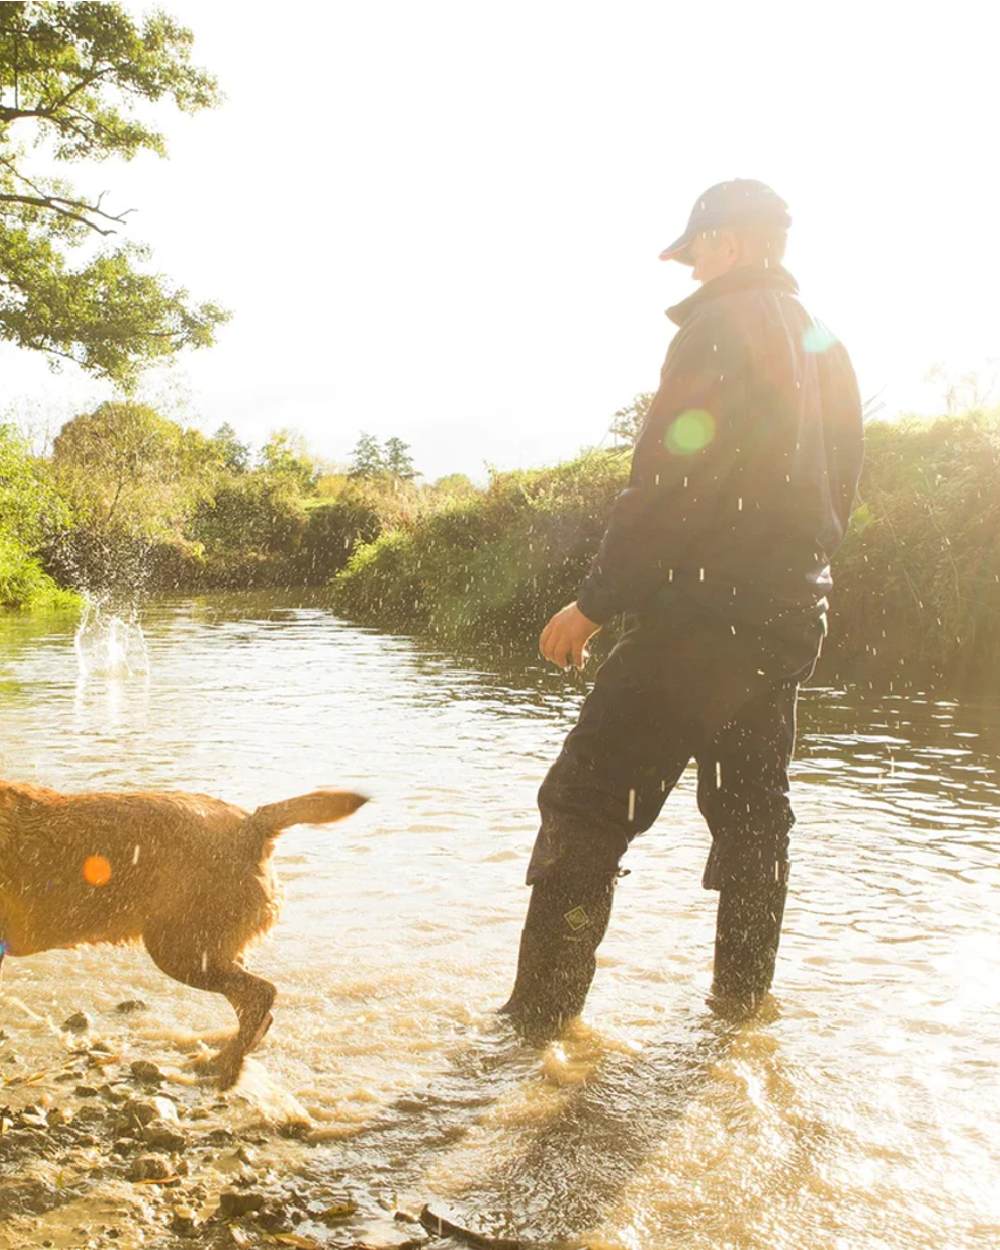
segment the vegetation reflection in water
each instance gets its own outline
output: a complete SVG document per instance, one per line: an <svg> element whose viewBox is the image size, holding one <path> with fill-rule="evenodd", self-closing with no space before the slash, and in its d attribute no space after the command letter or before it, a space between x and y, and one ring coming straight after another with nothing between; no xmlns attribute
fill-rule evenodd
<svg viewBox="0 0 1000 1250"><path fill-rule="evenodd" d="M544 1054L515 1045L490 1015L508 989L523 906L522 873L534 831L534 792L585 687L532 664L500 666L342 623L317 604L256 595L161 602L142 619L150 671L78 674L71 620L19 617L3 619L4 775L70 789L141 786L201 790L251 806L321 784L353 786L375 797L348 829L290 831L277 850L288 898L282 924L253 959L280 987L276 1025L239 1092L223 1103L188 1082L184 1065L195 1035L225 1022L225 1008L162 979L140 952L106 948L41 955L8 966L3 989L2 1073L56 1072L68 1051L59 1023L81 1008L124 1063L145 1057L162 1066L169 1090L203 1129L259 1133L260 1169L315 1193L349 1193L360 1210L337 1231L307 1221L298 1230L321 1244L395 1244L415 1232L393 1224L387 1206L416 1210L424 1200L492 1236L596 1247L988 1246L998 1236L997 1127L989 1116L997 1056L997 729L996 704L812 690L801 701L793 890L772 1017L744 1029L720 1030L701 1005L710 972L711 898L697 884L707 842L687 775L655 828L633 848L585 1024ZM124 1183L104 1159L100 1173L39 1157L29 1173L61 1177L73 1199L30 1221L32 1236L65 1244L72 1227L115 1215L125 1245L144 1221L167 1221L170 1207ZM209 1208L233 1177L219 1165L181 1183ZM6 1092L11 1104L60 1095L50 1079ZM0 1224L0 1245L24 1245L25 1224ZM151 1009L133 1018L116 1015L115 1004L138 997Z"/></svg>

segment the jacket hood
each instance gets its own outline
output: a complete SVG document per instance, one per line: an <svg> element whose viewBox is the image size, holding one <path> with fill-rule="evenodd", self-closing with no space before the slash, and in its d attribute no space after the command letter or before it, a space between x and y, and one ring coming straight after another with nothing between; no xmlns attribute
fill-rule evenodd
<svg viewBox="0 0 1000 1250"><path fill-rule="evenodd" d="M714 298L752 288L784 290L793 295L798 293L798 284L790 272L780 265L770 268L757 265L742 265L704 284L688 297L666 310L666 315L679 326L683 324L697 311Z"/></svg>

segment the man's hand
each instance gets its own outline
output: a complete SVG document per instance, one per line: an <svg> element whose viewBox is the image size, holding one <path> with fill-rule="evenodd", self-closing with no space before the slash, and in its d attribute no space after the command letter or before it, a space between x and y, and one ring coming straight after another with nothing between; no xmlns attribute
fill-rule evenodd
<svg viewBox="0 0 1000 1250"><path fill-rule="evenodd" d="M583 614L574 601L553 615L540 636L539 650L542 657L565 669L572 665L581 670L588 657L587 642L602 628Z"/></svg>

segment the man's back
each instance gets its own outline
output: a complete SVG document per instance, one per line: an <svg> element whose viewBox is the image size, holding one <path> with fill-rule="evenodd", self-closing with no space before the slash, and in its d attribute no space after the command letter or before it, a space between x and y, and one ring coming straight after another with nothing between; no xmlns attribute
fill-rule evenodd
<svg viewBox="0 0 1000 1250"><path fill-rule="evenodd" d="M794 279L784 269L743 266L716 278L668 313L680 326L667 354L658 390L636 445L629 488L619 497L604 544L579 598L582 611L599 621L619 610L646 614L682 597L737 619L762 624L788 610L822 612L830 585L829 562L846 530L861 457L861 411L856 380L846 351L799 303Z"/></svg>

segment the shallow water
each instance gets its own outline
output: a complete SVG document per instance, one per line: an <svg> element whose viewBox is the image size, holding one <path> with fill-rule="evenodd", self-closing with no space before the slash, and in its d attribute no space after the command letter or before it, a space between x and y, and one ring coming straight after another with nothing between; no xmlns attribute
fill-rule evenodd
<svg viewBox="0 0 1000 1250"><path fill-rule="evenodd" d="M269 1162L355 1193L367 1238L402 1241L386 1211L428 1201L491 1233L616 1250L981 1247L1000 1245L1000 1129L997 1125L1000 763L1000 705L810 689L800 702L793 875L772 1018L728 1033L711 1024L702 1002L710 976L714 897L698 888L707 842L687 773L653 830L632 849L583 1027L544 1055L511 1044L489 1014L508 991L526 895L520 882L534 833L536 787L573 719L584 685L533 664L503 668L487 655L461 657L341 622L324 610L270 595L161 602L143 614L148 670L80 673L70 624L15 616L0 619L1 776L63 788L177 788L206 791L250 807L326 784L362 789L375 800L342 826L290 830L276 851L287 897L281 924L253 955L253 964L280 987L276 1023L237 1095L209 1112L220 1125L308 1119L312 1145L268 1138ZM58 1023L82 1007L105 1039L188 1080L182 1043L201 1031L230 1026L225 1004L164 980L141 951L98 948L7 961L0 997L1 1017L22 1069L54 1069L69 1045ZM127 1186L96 1183L91 1207L128 1209ZM86 1207L41 1219L37 1236L58 1239ZM112 1007L128 997L151 1004L140 1017L117 1017ZM0 1246L26 1244L1 1226Z"/></svg>

